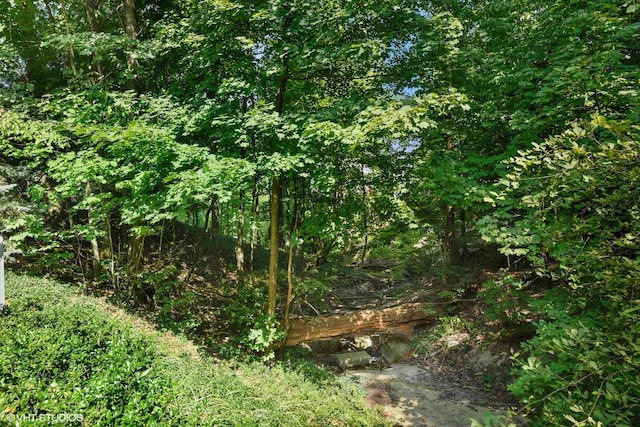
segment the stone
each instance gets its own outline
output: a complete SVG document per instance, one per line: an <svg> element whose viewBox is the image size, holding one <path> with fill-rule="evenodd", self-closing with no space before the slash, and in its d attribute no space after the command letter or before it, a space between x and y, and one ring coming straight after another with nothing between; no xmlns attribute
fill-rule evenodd
<svg viewBox="0 0 640 427"><path fill-rule="evenodd" d="M354 352L339 353L335 355L338 366L342 369L346 369L361 366L367 365L371 364L371 356L365 351L356 351Z"/></svg>
<svg viewBox="0 0 640 427"><path fill-rule="evenodd" d="M380 347L380 352L385 361L389 364L391 364L401 360L402 359L408 357L411 353L411 349L410 345L404 342L400 341L389 341Z"/></svg>
<svg viewBox="0 0 640 427"><path fill-rule="evenodd" d="M354 337L354 343L357 349L358 348L364 350L373 346L372 338L368 335L363 335L365 336L360 336Z"/></svg>

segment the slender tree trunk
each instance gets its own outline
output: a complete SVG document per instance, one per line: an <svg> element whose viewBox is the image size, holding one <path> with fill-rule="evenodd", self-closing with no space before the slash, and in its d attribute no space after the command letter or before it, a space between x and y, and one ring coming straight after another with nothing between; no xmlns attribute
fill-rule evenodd
<svg viewBox="0 0 640 427"><path fill-rule="evenodd" d="M136 9L134 0L123 0L122 4L124 17L124 30L128 37L133 40L137 40L138 32L136 17ZM131 54L127 54L127 65L129 73L134 75L127 80L126 85L126 90L132 90L139 93L139 80L135 70L138 64L137 58Z"/></svg>
<svg viewBox="0 0 640 427"><path fill-rule="evenodd" d="M236 258L237 275L238 279L244 270L245 266L245 256L243 247L244 243L245 210L245 201L244 203L245 192L243 188L241 188L238 195L239 199L239 206L237 222ZM242 107L243 115L247 113L248 109L248 98L243 96ZM241 159L245 159L247 148L243 147L240 154Z"/></svg>
<svg viewBox="0 0 640 427"><path fill-rule="evenodd" d="M114 290L117 285L116 273L115 268L115 262L114 255L115 257L114 239L112 223L111 218L111 214L108 210L105 214L106 241L106 257L110 260L109 265L110 266L109 270Z"/></svg>
<svg viewBox="0 0 640 427"><path fill-rule="evenodd" d="M289 320L291 303L293 299L293 295L294 285L293 281L294 263L294 242L296 241L297 233L299 228L300 212L299 204L295 202L294 206L293 219L291 225L289 240L288 262L287 273L287 281L288 283L287 294L284 312L284 323L283 328L286 334L289 328Z"/></svg>
<svg viewBox="0 0 640 427"><path fill-rule="evenodd" d="M236 253L236 264L238 273L244 272L245 259L243 247L244 241L244 228L245 216L244 191L241 190L239 195L240 201L239 212L237 224L237 230Z"/></svg>
<svg viewBox="0 0 640 427"><path fill-rule="evenodd" d="M363 216L364 245L361 260L361 266L364 265L368 248L368 223L367 218L368 214L367 203L367 193L366 182L365 167L363 163L361 167L362 181L362 194Z"/></svg>
<svg viewBox="0 0 640 427"><path fill-rule="evenodd" d="M252 204L250 232L250 240L249 244L250 246L249 267L252 272L254 268L254 261L256 244L259 246L259 231L257 225L259 210L259 178L256 173L254 176L254 183L252 193Z"/></svg>
<svg viewBox="0 0 640 427"><path fill-rule="evenodd" d="M93 279L99 278L101 271L101 259L99 246L97 237L94 235L90 241L92 252L92 275ZM90 209L88 212L88 223L90 227L94 222L94 215ZM85 194L87 197L91 195L92 191L91 184L87 183L86 185Z"/></svg>
<svg viewBox="0 0 640 427"><path fill-rule="evenodd" d="M199 210L197 205L194 205L191 211L192 219L192 225L195 231L197 232L199 225Z"/></svg>
<svg viewBox="0 0 640 427"><path fill-rule="evenodd" d="M270 218L270 254L268 284L268 295L267 314L274 316L276 309L278 278L278 261L280 237L279 228L279 221L281 213L281 177L276 175L272 179ZM282 114L284 110L284 100L288 78L288 52L283 55L283 62L284 70L280 80L275 107L277 113Z"/></svg>
<svg viewBox="0 0 640 427"><path fill-rule="evenodd" d="M279 193L277 198L280 200L280 204L278 218L278 226L280 230L285 230L285 217L288 209L285 200L284 194L285 188L288 188L288 180L280 178L280 185L278 189ZM284 249L286 246L286 240L287 236L282 232L280 236L279 247L280 249Z"/></svg>
<svg viewBox="0 0 640 427"><path fill-rule="evenodd" d="M446 211L446 217L444 231L441 241L441 243L444 261L454 265L460 264L460 255L458 249L458 245L455 230L455 208L452 206L447 206Z"/></svg>
<svg viewBox="0 0 640 427"><path fill-rule="evenodd" d="M456 265L460 263L460 256L458 248L458 243L456 238L455 225L455 206L448 205L446 208L444 231L441 243L444 261L452 265ZM447 141L447 150L451 152L454 148L453 141L450 137ZM452 71L449 66L449 71L450 83L451 81Z"/></svg>
<svg viewBox="0 0 640 427"><path fill-rule="evenodd" d="M222 227L222 236L228 236L230 235L229 226L229 203L227 202L221 206L220 214Z"/></svg>
<svg viewBox="0 0 640 427"><path fill-rule="evenodd" d="M77 72L74 47L72 43L69 43L68 49L69 51L69 64L72 71L74 77L77 77ZM67 36L71 36L71 29L68 15L65 2L62 0L60 2L61 11L63 15L65 22L65 31Z"/></svg>
<svg viewBox="0 0 640 427"><path fill-rule="evenodd" d="M288 284L287 293L284 312L284 321L283 328L286 333L289 327L289 320L290 306L293 299L293 262L294 252L292 238L290 238L289 241L288 262L287 273L287 280Z"/></svg>
<svg viewBox="0 0 640 427"><path fill-rule="evenodd" d="M214 194L208 209L205 215L205 222L203 232L203 240L204 240L210 228L210 234L212 237L218 235L220 231L219 209L219 205L218 196Z"/></svg>
<svg viewBox="0 0 640 427"><path fill-rule="evenodd" d="M144 252L144 237L139 235L135 232L129 237L129 254L128 259L129 269L130 273L134 274L139 273L141 269Z"/></svg>
<svg viewBox="0 0 640 427"><path fill-rule="evenodd" d="M461 208L459 218L460 216L460 234L462 241L457 243L460 247L460 252L461 262L467 258L467 249L465 237L466 231L466 211Z"/></svg>
<svg viewBox="0 0 640 427"><path fill-rule="evenodd" d="M164 239L165 227L165 220L163 220L160 229L159 241L158 248L158 258L161 259L162 257L163 243Z"/></svg>
<svg viewBox="0 0 640 427"><path fill-rule="evenodd" d="M96 13L97 7L94 0L86 0L84 4L85 13L92 33L98 33L99 29L98 25L96 21ZM103 75L101 66L99 62L94 59L92 67L95 69L94 72L98 80L102 79Z"/></svg>
<svg viewBox="0 0 640 427"><path fill-rule="evenodd" d="M268 296L267 315L274 315L276 311L278 276L279 238L280 237L278 220L280 207L280 202L279 198L280 190L280 178L276 176L272 182L270 211L271 215L270 222L270 253L269 264L268 287Z"/></svg>

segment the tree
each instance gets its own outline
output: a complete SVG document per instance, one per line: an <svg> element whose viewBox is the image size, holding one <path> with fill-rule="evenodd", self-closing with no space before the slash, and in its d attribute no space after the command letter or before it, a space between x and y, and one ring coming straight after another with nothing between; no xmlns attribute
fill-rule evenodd
<svg viewBox="0 0 640 427"><path fill-rule="evenodd" d="M334 205L327 211L336 216L335 225L345 219L335 205L351 203L352 183L342 177L360 177L364 162L358 160L359 153L352 147L362 138L353 134L358 126L350 128L369 105L389 103L383 86L387 60L395 43L411 37L407 26L407 34L390 31L390 23L419 21L419 14L408 2L390 1L376 4L375 13L371 4L316 3L303 1L288 3L272 1L257 4L241 2L229 3L204 10L197 4L190 4L199 12L193 13L192 38L198 40L197 52L206 52L206 58L213 58L217 73L210 73L197 62L189 68L195 79L208 79L206 87L195 86L206 98L217 99L217 104L206 103L204 117L215 117L215 151L230 156L244 155L256 164L259 176L270 179L270 259L267 313L275 314L277 299L278 254L282 241L280 237L283 227L289 227L296 212L300 212L300 232L311 240L316 240L319 229L312 225L320 218L328 226L326 214L319 214L324 202L320 197L329 196L327 202ZM338 225L337 233L345 233L346 228ZM297 192L296 188L304 189L306 181L309 191ZM327 165L328 169L312 167L320 164ZM339 194L348 194L349 198L334 197ZM308 206L315 209L304 209L302 198ZM222 89L212 93L212 86Z"/></svg>

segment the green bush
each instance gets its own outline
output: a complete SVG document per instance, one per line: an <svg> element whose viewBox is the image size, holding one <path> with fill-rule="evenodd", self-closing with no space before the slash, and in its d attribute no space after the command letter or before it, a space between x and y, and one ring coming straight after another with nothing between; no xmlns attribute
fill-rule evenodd
<svg viewBox="0 0 640 427"><path fill-rule="evenodd" d="M608 425L627 426L640 425L640 290L640 185L640 127L632 121L610 121L596 114L591 121L576 122L571 129L519 153L508 162L508 169L498 191L487 194L485 199L496 207L496 213L480 222L485 239L501 245L503 254L513 258L525 258L531 269L527 283L515 277L491 284L485 289L489 305L506 313L511 321L519 321L518 312L537 320L537 335L525 345L517 379L511 389L526 405L536 425ZM538 279L552 285L553 289L530 299L531 285Z"/></svg>
<svg viewBox="0 0 640 427"><path fill-rule="evenodd" d="M328 378L328 373L305 364L292 362L272 364L215 361L204 356L194 356L191 343L175 336L151 331L149 325L97 300L79 295L74 289L46 280L7 274L7 307L0 316L0 423L17 426L39 426L42 422L17 417L40 416L81 415L66 425L119 426L266 426L304 427L309 426L388 426L378 412L367 407L361 390L347 378Z"/></svg>
<svg viewBox="0 0 640 427"><path fill-rule="evenodd" d="M511 391L522 398L526 405L539 411L536 425L564 425L569 422L575 426L598 425L636 426L640 421L640 308L636 306L623 310L616 316L612 313L604 316L600 310L571 311L571 294L562 289L555 289L536 305L543 305L548 318L537 323L537 336L522 346L527 358L517 358L519 378L510 386Z"/></svg>
<svg viewBox="0 0 640 427"><path fill-rule="evenodd" d="M274 358L273 345L284 337L284 333L278 329L277 319L273 316L265 315L264 304L266 300L266 287L262 281L252 280L235 284L227 283L223 293L229 298L229 303L216 310L216 314L224 321L226 328L234 334L226 343L221 344L213 341L209 343L211 347L225 356L246 361L259 360L266 361Z"/></svg>
<svg viewBox="0 0 640 427"><path fill-rule="evenodd" d="M96 312L95 307L75 303L56 285L47 281L8 275L7 285L9 292L10 304L1 318L0 353L0 409L7 414L81 414L85 423L92 425L142 425L169 424L169 414L166 410L171 380L159 372L158 355L150 339L137 333L130 327Z"/></svg>

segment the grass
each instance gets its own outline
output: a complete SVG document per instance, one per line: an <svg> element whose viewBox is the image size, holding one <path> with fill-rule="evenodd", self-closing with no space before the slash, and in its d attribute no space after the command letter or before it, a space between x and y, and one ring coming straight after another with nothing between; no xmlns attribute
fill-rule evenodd
<svg viewBox="0 0 640 427"><path fill-rule="evenodd" d="M270 366L229 361L216 361L200 354L191 342L167 333L158 332L148 324L119 310L98 299L84 296L74 288L46 279L9 273L6 279L8 305L0 315L0 423L4 425L37 426L53 424L63 418L66 425L107 426L380 426L387 425L378 412L368 407L360 390L347 379L309 374L306 370L282 363ZM45 417L45 421L36 420L36 415Z"/></svg>

